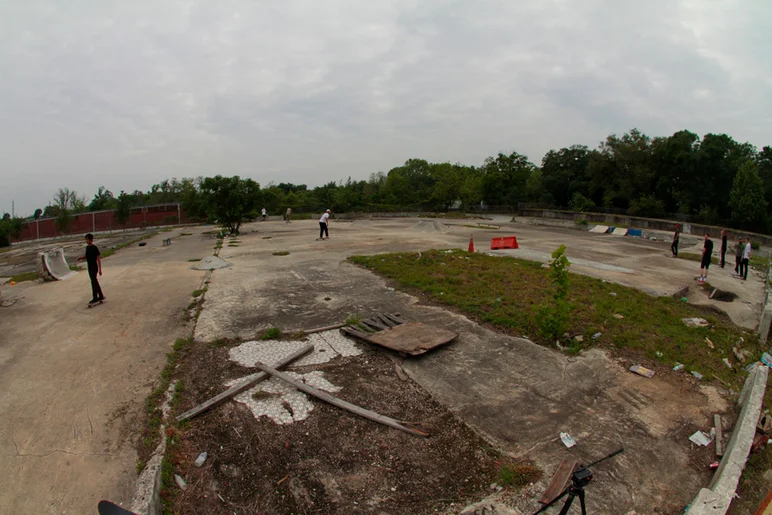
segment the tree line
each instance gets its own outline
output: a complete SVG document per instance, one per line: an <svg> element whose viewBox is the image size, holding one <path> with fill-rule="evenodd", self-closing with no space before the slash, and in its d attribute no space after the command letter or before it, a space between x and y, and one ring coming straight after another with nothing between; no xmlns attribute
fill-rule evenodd
<svg viewBox="0 0 772 515"><path fill-rule="evenodd" d="M684 130L665 137L650 137L635 128L619 136L611 134L594 149L579 145L549 151L538 166L518 152L487 157L480 166L446 163L432 163L422 159L411 159L387 172L372 173L367 180L347 180L310 188L306 184L271 183L262 188L255 180L219 176L163 180L146 191L121 192L116 196L102 185L90 201L67 188L60 189L49 206L36 210L34 217L56 217L65 220L69 214L114 208L128 217L131 207L181 202L190 217L203 220L223 219L224 208L241 212L244 217L255 216L263 206L272 214L280 214L290 206L294 212L320 212L329 208L335 212L412 210L445 211L454 208L470 210L494 206L508 206L513 210L523 203L583 211L601 211L649 217L670 217L710 224L722 224L740 229L772 233L772 218L766 210L772 203L772 147L766 146L759 150L751 144L738 142L726 134L706 134L701 138L695 133Z"/></svg>

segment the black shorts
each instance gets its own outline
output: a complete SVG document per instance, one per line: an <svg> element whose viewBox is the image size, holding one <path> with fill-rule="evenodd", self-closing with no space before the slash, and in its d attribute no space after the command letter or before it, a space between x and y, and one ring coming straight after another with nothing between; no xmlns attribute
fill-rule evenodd
<svg viewBox="0 0 772 515"><path fill-rule="evenodd" d="M708 269L711 263L711 257L709 254L708 256L704 256L701 261L701 268Z"/></svg>

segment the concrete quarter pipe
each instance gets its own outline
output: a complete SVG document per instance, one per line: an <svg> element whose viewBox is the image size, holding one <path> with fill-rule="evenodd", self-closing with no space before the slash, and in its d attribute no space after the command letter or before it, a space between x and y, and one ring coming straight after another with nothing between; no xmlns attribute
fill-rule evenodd
<svg viewBox="0 0 772 515"><path fill-rule="evenodd" d="M69 266L65 258L62 248L38 253L38 270L40 277L47 281L60 280L64 280L76 274L77 272L70 270Z"/></svg>

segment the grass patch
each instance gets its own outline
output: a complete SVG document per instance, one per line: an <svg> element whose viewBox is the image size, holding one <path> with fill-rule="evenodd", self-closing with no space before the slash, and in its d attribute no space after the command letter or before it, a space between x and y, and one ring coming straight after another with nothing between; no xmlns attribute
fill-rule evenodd
<svg viewBox="0 0 772 515"><path fill-rule="evenodd" d="M74 264L70 264L68 268L72 271L81 271L85 269L82 266Z"/></svg>
<svg viewBox="0 0 772 515"><path fill-rule="evenodd" d="M276 251L278 252L273 252L272 255L277 256L285 256L290 254L290 252L286 251Z"/></svg>
<svg viewBox="0 0 772 515"><path fill-rule="evenodd" d="M201 288L203 289L198 289L193 291L191 295L193 297L198 297L204 294L207 290L207 288Z"/></svg>
<svg viewBox="0 0 772 515"><path fill-rule="evenodd" d="M272 239L272 237L268 236L264 236L266 237L261 238L265 240Z"/></svg>
<svg viewBox="0 0 772 515"><path fill-rule="evenodd" d="M140 459L144 460L150 455L160 441L160 436L159 432L163 419L161 408L165 395L177 366L187 353L194 341L190 338L177 338L171 350L167 355L167 362L161 372L159 381L145 402L145 422L141 440L140 453Z"/></svg>
<svg viewBox="0 0 772 515"><path fill-rule="evenodd" d="M354 325L359 324L362 320L362 318L358 315L352 315L354 314L350 315L345 319L344 323L348 325Z"/></svg>
<svg viewBox="0 0 772 515"><path fill-rule="evenodd" d="M267 340L276 339L280 338L282 334L280 329L276 327L272 327L267 330L261 335L260 340Z"/></svg>
<svg viewBox="0 0 772 515"><path fill-rule="evenodd" d="M529 463L518 464L510 463L503 463L499 466L497 477L499 485L513 487L517 489L521 488L537 481L542 477L542 470Z"/></svg>
<svg viewBox="0 0 772 515"><path fill-rule="evenodd" d="M13 282L18 283L28 281L34 281L39 279L39 276L38 272L35 271L31 272L27 272L15 275L10 278L8 282Z"/></svg>
<svg viewBox="0 0 772 515"><path fill-rule="evenodd" d="M739 389L746 375L733 356L732 348L741 336L745 339L744 348L751 351L751 360L757 360L763 351L755 334L746 332L734 325L726 318L709 309L688 304L672 298L650 296L641 291L576 274L570 274L570 283L566 300L571 308L563 330L571 336L582 335L585 341L581 344L570 339L572 351L577 352L590 345L601 344L633 350L653 360L659 360L672 366L675 361L685 364L688 371L696 370L709 379L712 374ZM387 254L372 256L353 256L349 260L394 280L400 285L422 292L433 301L455 307L482 323L489 324L506 333L524 335L537 343L554 346L556 341L541 335L540 307L550 303L553 289L550 274L540 263L506 257L432 250L422 253L421 260L416 253ZM712 327L700 328L686 327L681 318L699 317L707 320ZM730 371L721 360L726 357L735 365ZM705 337L709 337L716 347L711 350L705 343ZM594 341L591 336L599 332L601 336ZM563 345L570 342L561 337ZM615 318L616 313L625 318Z"/></svg>

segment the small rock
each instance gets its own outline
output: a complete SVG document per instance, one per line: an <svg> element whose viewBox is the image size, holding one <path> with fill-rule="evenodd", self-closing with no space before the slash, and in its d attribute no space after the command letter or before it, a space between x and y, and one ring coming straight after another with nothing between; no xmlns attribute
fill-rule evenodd
<svg viewBox="0 0 772 515"><path fill-rule="evenodd" d="M704 318L693 317L695 318L683 318L681 321L689 327L708 327L709 323Z"/></svg>
<svg viewBox="0 0 772 515"><path fill-rule="evenodd" d="M600 332L596 332L598 333L593 334L591 338L594 340L596 340L601 337L602 333Z"/></svg>
<svg viewBox="0 0 772 515"><path fill-rule="evenodd" d="M624 316L620 314L613 314L614 318L620 319L624 319Z"/></svg>
<svg viewBox="0 0 772 515"><path fill-rule="evenodd" d="M610 292L609 295L612 296L617 296L617 293L615 292Z"/></svg>
<svg viewBox="0 0 772 515"><path fill-rule="evenodd" d="M175 473L174 477L175 481L179 487L180 489L185 490L187 489L187 485L183 478Z"/></svg>
<svg viewBox="0 0 772 515"><path fill-rule="evenodd" d="M584 339L583 335L578 335L574 337L574 340L580 343L584 341Z"/></svg>

